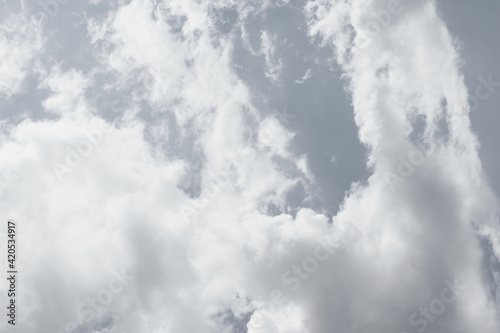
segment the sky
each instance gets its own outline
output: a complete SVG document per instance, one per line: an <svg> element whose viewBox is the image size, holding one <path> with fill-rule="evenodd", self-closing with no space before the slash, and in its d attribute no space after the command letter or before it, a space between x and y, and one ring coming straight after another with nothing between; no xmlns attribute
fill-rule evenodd
<svg viewBox="0 0 500 333"><path fill-rule="evenodd" d="M15 0L0 3L0 246L7 259L8 220L16 224L16 296L9 296L10 281L4 278L0 281L1 332L88 333L215 333L496 333L500 331L500 159L498 154L500 87L499 2L495 0L109 0ZM12 298L15 302L15 321L9 315ZM1 268L9 278L7 260Z"/></svg>

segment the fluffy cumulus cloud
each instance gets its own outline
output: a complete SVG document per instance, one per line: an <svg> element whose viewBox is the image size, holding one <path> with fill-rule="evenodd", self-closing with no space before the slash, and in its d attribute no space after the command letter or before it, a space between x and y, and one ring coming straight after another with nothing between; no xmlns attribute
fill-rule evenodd
<svg viewBox="0 0 500 333"><path fill-rule="evenodd" d="M24 114L20 119L7 112L0 120L0 208L2 220L13 219L18 222L19 253L18 318L14 329L2 319L0 327L8 332L249 332L359 332L379 333L446 332L498 332L500 328L495 291L500 282L495 267L500 256L496 196L487 184L478 155L479 143L470 125L467 92L460 70L461 61L457 46L432 1L332 1L312 0L307 2L165 1L139 0L85 3L42 1L50 10L43 27L36 24L30 40L14 15L25 18L37 8L19 7L18 14L4 15L0 33L0 103ZM296 29L319 52L329 52L348 94L359 140L367 149L366 167L370 177L352 183L334 217L313 203L321 196L318 178L307 154L296 153L296 138L289 114L266 112L275 106L254 85L265 82L269 94L302 76L301 86L314 79L315 69L289 75L285 48L301 49L281 36L266 20L291 6L303 22ZM69 51L72 45L81 45L75 55ZM0 287L3 296L8 286L4 280Z"/></svg>

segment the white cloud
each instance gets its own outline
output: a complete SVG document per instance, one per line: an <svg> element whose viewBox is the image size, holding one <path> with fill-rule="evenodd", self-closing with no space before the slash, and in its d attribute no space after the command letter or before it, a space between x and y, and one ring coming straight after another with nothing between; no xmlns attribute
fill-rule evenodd
<svg viewBox="0 0 500 333"><path fill-rule="evenodd" d="M314 331L323 331L346 311L353 319L345 321L339 329L348 330L357 327L357 331L378 331L414 329L408 323L409 316L418 309L415 305L432 299L442 288L442 281L448 276L461 276L469 287L468 298L460 298L458 307L450 317L464 317L464 323L448 321L446 330L453 333L463 326L469 331L495 332L499 327L483 284L478 241L472 224L488 225L488 219L498 206L486 184L477 153L477 140L471 130L466 105L466 90L458 66L458 56L448 32L436 11L434 1L419 2L417 11L409 7L387 27L361 47L349 43L351 32L342 23L341 15L349 13L350 23L357 32L360 27L360 17L368 17L382 8L382 2L374 2L372 6L355 0L350 6L340 1L328 7L324 2L313 1L307 6L310 17L310 33L335 46L339 62L350 81L349 88L352 95L356 122L360 130L360 140L370 148L369 165L375 170L366 187L356 188L346 200L337 218L353 221L358 229L371 236L375 243L362 243L361 238L354 238L349 248L358 249L352 259L361 263L364 276L370 276L371 285L378 286L378 290L361 287L342 297L344 303L353 305L358 293L363 295L366 305L348 310L330 310L332 320L315 315ZM397 170L400 161L397 156L407 156L412 152L414 143L432 145L434 151L393 192L389 191L383 175ZM410 132L419 130L411 121L415 112L426 118L426 126L413 143L410 139ZM388 306L397 303L398 308L388 320L387 316ZM444 117L449 133L442 133L438 122ZM474 309L482 308L484 321L480 320ZM386 75L377 75L377 69L387 68ZM398 271L397 281L387 274ZM325 301L323 307L332 306L332 301ZM385 320L380 316L382 312L386 313ZM410 31L420 31L417 36Z"/></svg>
<svg viewBox="0 0 500 333"><path fill-rule="evenodd" d="M30 72L30 66L36 56L42 49L43 45L40 26L34 20L23 13L11 13L7 12L2 23L0 25L0 93L8 97L21 91L23 81Z"/></svg>
<svg viewBox="0 0 500 333"><path fill-rule="evenodd" d="M281 157L285 158L290 157L287 147L294 135L285 129L283 125L274 117L267 117L260 123L258 135L258 141L261 146L269 148L273 153Z"/></svg>
<svg viewBox="0 0 500 333"><path fill-rule="evenodd" d="M276 38L274 38L266 31L261 31L261 54L263 54L265 58L266 63L267 71L265 75L269 78L274 81L278 80L283 67L283 64L281 59L277 57L276 52L276 42L277 44Z"/></svg>
<svg viewBox="0 0 500 333"><path fill-rule="evenodd" d="M253 297L255 281L241 274L246 270L253 278L259 275L255 260L265 261L268 255L260 246L274 247L265 234L270 227L276 241L281 242L275 229L291 221L289 215L267 226L269 218L259 211L270 202L284 202L287 193L297 180L283 174L273 160L275 155L294 160L286 148L292 136L276 119L265 119L260 122L245 85L234 74L231 67L231 43L219 39L219 46L214 46L207 8L194 2L178 2L154 8L150 2L132 1L101 21L89 20L88 27L101 64L88 74L76 69L63 70L59 67L45 67L39 89L49 93L42 103L45 111L59 114L58 120L24 121L12 130L0 147L1 164L2 206L6 216L13 216L26 224L24 238L39 241L25 244L23 251L26 258L39 259L39 264L27 267L24 274L31 277L23 288L33 301L22 310L32 326L22 323L23 330L29 332L40 326L57 332L77 322L82 329L91 325L104 326L108 317L120 314L122 329L134 327L134 332L150 332L165 326L174 331L220 331L223 325L215 320L217 314L229 309L242 317L254 309L246 300ZM192 198L179 187L191 161L159 153L146 140L144 132L154 133L156 142L169 132L167 128L139 120L136 112L128 108L120 127L106 132L93 120L95 113L106 114L88 99L88 92L110 88L108 83L99 81L100 74L116 77L115 87L124 92L138 83L143 84L130 96L131 103L148 103L156 115L167 112L175 116L178 133L195 136L202 161L200 198ZM85 311L91 311L87 299L106 286L109 276L106 265L118 270L125 266L135 279L107 308L107 313L90 322L77 311L83 303ZM232 171L231 185L214 191L213 177L231 162L240 167ZM272 124L273 140L264 146L255 143L258 130ZM188 17L182 28L182 39L165 21L176 15ZM186 221L181 214L181 207L194 207L199 211L194 221ZM256 125L252 135L246 128L247 118ZM54 173L54 162L66 168L63 173ZM47 316L45 308L65 309ZM23 198L27 204L14 204L14 198ZM17 151L23 152L10 159L6 157ZM161 19L152 19L152 11ZM147 80L154 74L157 80Z"/></svg>
<svg viewBox="0 0 500 333"><path fill-rule="evenodd" d="M63 73L59 67L51 68L51 71L40 85L39 88L44 88L50 91L51 95L44 102L44 106L45 110L58 114L62 114L76 112L81 107L83 95L89 85L89 81L80 71L73 69Z"/></svg>
<svg viewBox="0 0 500 333"><path fill-rule="evenodd" d="M314 177L309 168L307 157L308 156L304 155L300 157L300 158L297 162L297 166L303 173L311 182L314 182Z"/></svg>
<svg viewBox="0 0 500 333"><path fill-rule="evenodd" d="M311 77L311 69L308 69L302 78L300 79L295 80L294 83L301 84L303 83Z"/></svg>
<svg viewBox="0 0 500 333"><path fill-rule="evenodd" d="M78 321L82 330L108 329L114 331L231 332L230 323L251 315L248 332L387 332L410 331L409 320L422 304L427 305L447 287L445 281L459 277L468 290L438 318L449 325L442 332L498 332L498 325L481 276L481 252L471 220L482 234L494 239L494 225L486 223L496 211L496 200L485 182L477 152L478 146L465 110L466 92L457 64L458 55L432 1L412 6L362 48L352 45L353 31L376 10L384 9L385 2L310 1L305 7L311 36L318 36L335 47L336 57L349 83L360 140L369 148L368 166L373 173L366 184L353 184L338 214L332 218L300 205L290 215L282 212L295 185L315 182L306 157L292 154L293 133L274 116L261 115L252 101L252 92L234 71L234 37L216 34L211 14L214 8L238 8L243 19L272 5L185 1L156 2L132 0L104 17L88 19L87 26L99 65L88 71L43 63L38 89L48 92L43 101L44 111L58 114L57 120L26 120L15 126L3 124L0 147L0 210L4 219L15 216L21 226L23 269L23 332L38 332L40 327L57 332ZM133 278L94 321L85 320L78 308L92 311L88 303L108 287L114 271L124 268ZM101 123L110 117L90 95L116 89L128 102L119 128L106 129ZM401 156L410 159L416 145L434 150L391 191L385 177L389 171L397 175ZM279 77L278 38L262 32L261 46L270 79ZM53 161L65 166L77 151L81 160L60 177L53 170ZM199 176L199 188L185 189L180 185L194 172ZM413 122L415 115L426 117L426 129L418 129ZM21 85L24 68L9 79ZM282 209L277 214L267 214L270 204ZM272 310L262 316L263 308L272 304Z"/></svg>

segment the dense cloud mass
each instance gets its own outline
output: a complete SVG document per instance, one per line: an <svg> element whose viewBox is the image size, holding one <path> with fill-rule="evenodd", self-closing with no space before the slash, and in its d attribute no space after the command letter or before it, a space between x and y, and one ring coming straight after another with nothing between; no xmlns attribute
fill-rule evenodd
<svg viewBox="0 0 500 333"><path fill-rule="evenodd" d="M478 131L471 124L471 94L493 95L499 84L492 75L481 75L481 89L470 92L463 75L465 45L447 26L447 19L435 0L279 0L275 1L191 0L42 1L38 3L23 1L3 4L0 31L0 219L17 221L19 271L16 326L0 321L1 332L93 333L209 332L260 333L415 333L500 332L500 238L497 195L481 165ZM0 285L2 301L9 287L5 278ZM2 250L8 240L2 229Z"/></svg>

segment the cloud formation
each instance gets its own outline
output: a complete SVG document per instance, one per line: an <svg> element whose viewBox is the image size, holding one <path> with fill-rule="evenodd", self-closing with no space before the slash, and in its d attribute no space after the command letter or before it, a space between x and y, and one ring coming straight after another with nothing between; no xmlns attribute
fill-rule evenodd
<svg viewBox="0 0 500 333"><path fill-rule="evenodd" d="M51 49L47 28L34 44L21 41L23 30L14 39L15 54L0 54L5 83L0 83L3 104L18 95L38 94L30 109L40 108L39 115L12 122L9 116L2 117L0 125L0 207L2 219L13 218L20 223L21 268L19 332L206 332L396 332L499 332L497 300L485 284L484 241L492 243L491 268L500 255L496 197L487 184L478 155L479 143L471 128L467 98L457 46L437 12L435 1L309 1L298 6L294 2L176 1L131 0L127 2L67 4L50 21L62 35L61 43L80 43L91 57L81 68ZM369 179L352 183L336 215L328 215L326 206L317 209L319 181L307 155L294 151L295 135L289 124L305 116L281 112L268 113L263 107L272 97L260 99L237 66L237 40L244 41L245 57L255 60L255 81L263 79L277 87L287 80L303 84L315 75L314 69L291 76L286 65L285 49L293 47L280 35L254 23L289 7L298 12L304 23L298 28L320 52L329 51L351 101L360 142L366 147ZM66 19L74 16L77 28L86 31L76 37L64 32ZM35 76L28 76L32 59L37 59Z"/></svg>

